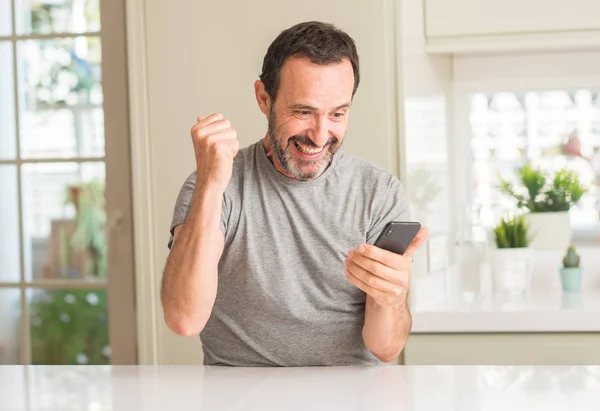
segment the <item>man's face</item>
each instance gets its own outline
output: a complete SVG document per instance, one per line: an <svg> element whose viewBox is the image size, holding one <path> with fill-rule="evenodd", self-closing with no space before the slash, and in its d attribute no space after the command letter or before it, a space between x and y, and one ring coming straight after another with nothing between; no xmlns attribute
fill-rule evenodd
<svg viewBox="0 0 600 411"><path fill-rule="evenodd" d="M352 66L349 60L345 60L341 63L323 66L315 64L306 58L290 58L284 63L280 77L280 85L275 102L271 107L269 118L268 137L274 154L273 158L274 166L290 178L304 181L314 179L323 173L330 164L333 155L341 145L348 126L348 118L354 84L354 76Z"/></svg>

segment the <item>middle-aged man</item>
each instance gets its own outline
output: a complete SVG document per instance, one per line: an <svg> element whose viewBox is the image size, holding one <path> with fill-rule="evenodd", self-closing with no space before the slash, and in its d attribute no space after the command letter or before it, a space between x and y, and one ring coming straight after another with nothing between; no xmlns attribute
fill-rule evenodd
<svg viewBox="0 0 600 411"><path fill-rule="evenodd" d="M429 233L424 227L402 257L372 245L388 221L409 221L408 205L399 179L363 159L338 151L346 134L353 98L359 84L359 60L354 41L348 34L329 24L307 21L283 31L271 44L265 56L261 74L254 87L259 108L269 121L265 137L240 151L236 131L221 113L198 118L191 130L197 169L185 182L177 198L171 227L170 254L164 271L161 296L166 324L179 335L200 335L206 365L259 366L292 366L377 364L393 361L402 351L412 324L407 302L413 251L425 242ZM370 135L357 136L365 146L373 144Z"/></svg>

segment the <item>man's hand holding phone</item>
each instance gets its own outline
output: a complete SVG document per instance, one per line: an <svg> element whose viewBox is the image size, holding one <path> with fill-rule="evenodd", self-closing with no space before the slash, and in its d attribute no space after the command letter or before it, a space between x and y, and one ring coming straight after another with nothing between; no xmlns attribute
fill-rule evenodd
<svg viewBox="0 0 600 411"><path fill-rule="evenodd" d="M384 306L393 306L402 305L406 303L410 281L410 277L412 266L412 256L416 249L422 246L429 237L429 230L421 226L404 253L400 254L374 245L362 244L348 252L348 257L345 261L346 268L345 273L350 282L373 298L377 304ZM383 244L382 240L392 225L387 225L376 244Z"/></svg>

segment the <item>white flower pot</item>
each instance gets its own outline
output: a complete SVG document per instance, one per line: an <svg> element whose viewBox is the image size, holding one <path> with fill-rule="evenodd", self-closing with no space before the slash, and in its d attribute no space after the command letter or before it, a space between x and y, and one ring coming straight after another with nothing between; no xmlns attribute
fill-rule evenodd
<svg viewBox="0 0 600 411"><path fill-rule="evenodd" d="M548 212L544 213L529 213L524 216L529 225L529 234L532 239L530 245L531 249L542 250L554 249L565 250L571 243L572 232L570 222L569 212Z"/></svg>
<svg viewBox="0 0 600 411"><path fill-rule="evenodd" d="M494 287L496 292L501 294L516 295L528 294L531 288L533 265L533 250L530 248L509 248L505 249L497 249L493 250L492 259L492 267Z"/></svg>

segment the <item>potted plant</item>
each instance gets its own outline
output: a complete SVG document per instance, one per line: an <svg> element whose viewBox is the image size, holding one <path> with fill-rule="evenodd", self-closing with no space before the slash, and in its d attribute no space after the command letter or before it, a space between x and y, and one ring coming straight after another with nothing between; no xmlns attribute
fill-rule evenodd
<svg viewBox="0 0 600 411"><path fill-rule="evenodd" d="M66 194L66 202L74 205L76 212L76 227L65 249L75 251L87 253L87 266L84 273L80 273L83 277L90 276L97 278L106 278L107 270L107 250L106 227L106 219L104 189L104 182L97 180L94 180L76 185L67 187Z"/></svg>
<svg viewBox="0 0 600 411"><path fill-rule="evenodd" d="M533 257L532 250L529 246L530 240L528 223L523 215L519 215L508 219L502 219L498 225L494 228L494 239L496 247L492 255L492 266L494 282L497 291L510 294L525 294L529 292L531 281L533 261Z"/></svg>
<svg viewBox="0 0 600 411"><path fill-rule="evenodd" d="M580 292L582 281L582 271L579 266L580 262L580 258L574 246L570 244L563 259L563 268L560 269L561 282L563 291L570 292Z"/></svg>
<svg viewBox="0 0 600 411"><path fill-rule="evenodd" d="M61 365L76 364L103 365L110 364L110 352L107 317L107 297L105 291L89 290L40 290L32 293L30 304L30 314L31 318L30 327L32 363L40 365Z"/></svg>
<svg viewBox="0 0 600 411"><path fill-rule="evenodd" d="M579 183L579 178L575 172L563 169L552 175L547 174L527 164L519 169L520 184L513 184L501 178L499 188L502 192L511 196L517 201L518 207L528 209L529 213L525 216L534 235L530 243L533 249L564 249L571 243L571 230L569 214L570 208L577 203L588 190Z"/></svg>

